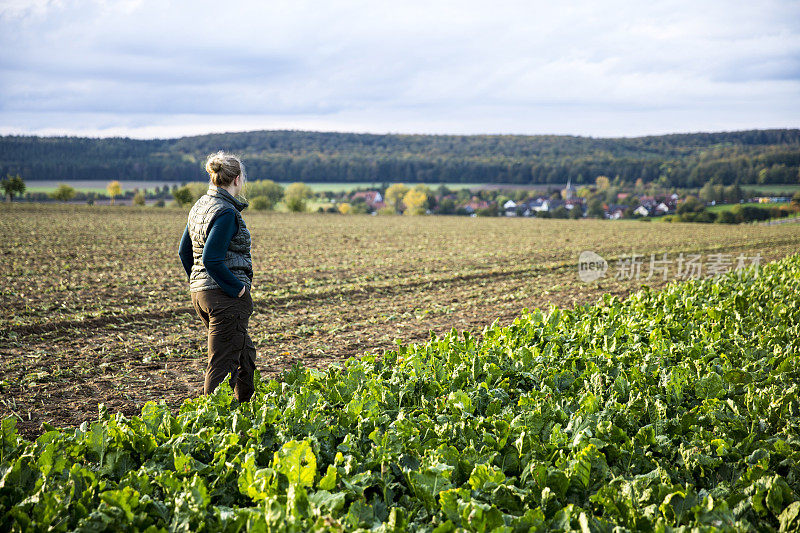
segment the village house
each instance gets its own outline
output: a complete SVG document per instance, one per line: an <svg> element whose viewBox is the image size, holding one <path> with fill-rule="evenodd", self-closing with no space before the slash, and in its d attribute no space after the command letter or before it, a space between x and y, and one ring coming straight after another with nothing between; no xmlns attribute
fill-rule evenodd
<svg viewBox="0 0 800 533"><path fill-rule="evenodd" d="M674 193L668 197L664 200L665 205L666 205L672 210L676 209L679 198L679 194Z"/></svg>
<svg viewBox="0 0 800 533"><path fill-rule="evenodd" d="M353 194L351 198L354 199L359 198L363 198L369 207L374 207L374 205L379 203L383 203L383 199L381 194L377 191L360 191Z"/></svg>
<svg viewBox="0 0 800 533"><path fill-rule="evenodd" d="M583 207L583 200L580 198L572 198L569 200L555 200L542 197L538 197L538 198L521 203L518 205L518 209L522 211L523 216L534 216L538 213L545 212L551 212L563 205L566 209L571 209L575 206Z"/></svg>
<svg viewBox="0 0 800 533"><path fill-rule="evenodd" d="M490 205L489 201L483 200L479 200L477 197L473 196L471 201L461 206L460 207L466 210L467 213L473 214L482 209L487 209Z"/></svg>
<svg viewBox="0 0 800 533"><path fill-rule="evenodd" d="M617 204L607 204L605 208L606 217L610 219L615 220L623 217L625 209L627 209L629 206Z"/></svg>
<svg viewBox="0 0 800 533"><path fill-rule="evenodd" d="M639 196L639 201L640 205L648 209L653 209L658 203L654 196L641 195L643 196Z"/></svg>
<svg viewBox="0 0 800 533"><path fill-rule="evenodd" d="M567 209L580 208L582 211L584 202L582 198L577 197L565 201L564 205Z"/></svg>
<svg viewBox="0 0 800 533"><path fill-rule="evenodd" d="M541 197L531 201L529 205L529 209L534 212L544 212L549 211L550 207L550 200Z"/></svg>
<svg viewBox="0 0 800 533"><path fill-rule="evenodd" d="M365 203L371 211L375 212L386 206L386 205L379 191L359 191L351 195L351 200L364 199Z"/></svg>

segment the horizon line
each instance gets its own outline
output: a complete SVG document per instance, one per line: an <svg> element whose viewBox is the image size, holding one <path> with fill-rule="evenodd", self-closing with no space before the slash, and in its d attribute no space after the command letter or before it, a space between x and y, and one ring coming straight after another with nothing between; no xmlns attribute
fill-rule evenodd
<svg viewBox="0 0 800 533"><path fill-rule="evenodd" d="M118 139L140 141L165 141L219 135L230 135L250 133L273 132L304 133L342 134L384 136L416 136L439 137L569 137L591 139L632 139L654 137L664 137L676 135L696 135L707 134L740 133L755 131L798 131L800 127L792 127L759 128L707 131L679 131L657 134L606 136L599 136L559 133L472 133L468 134L446 133L430 133L386 132L380 133L365 131L294 129L279 128L213 132L166 137L135 137L114 135L102 136L59 134L14 133L0 134L0 138L15 137L59 139L57 138L102 140L105 139Z"/></svg>

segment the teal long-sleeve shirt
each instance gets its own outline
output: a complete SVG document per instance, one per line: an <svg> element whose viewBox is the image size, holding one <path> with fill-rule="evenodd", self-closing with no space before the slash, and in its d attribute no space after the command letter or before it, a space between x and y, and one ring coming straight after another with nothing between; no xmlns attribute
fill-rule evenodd
<svg viewBox="0 0 800 533"><path fill-rule="evenodd" d="M240 291L245 284L234 275L224 262L230 242L238 227L235 216L232 210L225 210L212 220L207 238L203 249L202 260L207 272L226 294L232 297L238 297ZM191 276L191 269L193 262L192 244L187 224L181 239L178 252L187 276Z"/></svg>

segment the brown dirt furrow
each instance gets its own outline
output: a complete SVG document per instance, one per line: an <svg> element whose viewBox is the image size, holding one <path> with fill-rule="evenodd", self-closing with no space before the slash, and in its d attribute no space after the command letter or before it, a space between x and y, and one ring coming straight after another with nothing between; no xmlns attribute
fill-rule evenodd
<svg viewBox="0 0 800 533"><path fill-rule="evenodd" d="M280 308L284 311L301 307L308 303L333 298L365 299L377 295L388 296L412 291L420 287L430 287L482 280L487 281L538 275L544 273L565 271L576 268L576 262L560 262L556 264L469 273L458 273L451 275L417 279L394 284L364 284L354 288L331 289L310 293L302 293L278 297L254 298L254 309ZM0 329L0 338L7 337L11 332L20 335L33 335L62 330L81 329L93 329L110 324L124 325L154 319L167 319L182 314L194 314L194 309L190 307L180 307L159 311L118 314L80 320L70 320L56 321L40 324L29 324ZM740 245L720 247L690 248L681 251L686 253L723 252L752 250L760 246L746 243ZM796 244L796 239L784 239L769 243L771 247L787 244ZM610 261L617 260L616 255L605 258Z"/></svg>

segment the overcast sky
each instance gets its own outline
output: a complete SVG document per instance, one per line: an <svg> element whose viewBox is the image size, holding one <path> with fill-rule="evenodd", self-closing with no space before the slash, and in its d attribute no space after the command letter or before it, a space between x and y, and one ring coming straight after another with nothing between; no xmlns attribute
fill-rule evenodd
<svg viewBox="0 0 800 533"><path fill-rule="evenodd" d="M202 133L262 129L299 129L385 133L507 133L615 136L800 126L800 2L796 1L555 1L338 1L266 0L245 2L144 0L98 1L0 1L0 134L172 137Z"/></svg>

